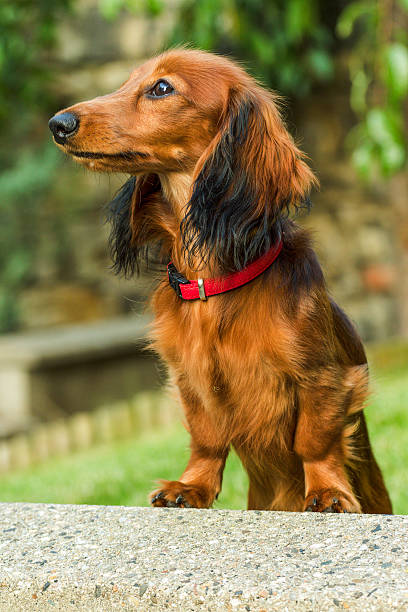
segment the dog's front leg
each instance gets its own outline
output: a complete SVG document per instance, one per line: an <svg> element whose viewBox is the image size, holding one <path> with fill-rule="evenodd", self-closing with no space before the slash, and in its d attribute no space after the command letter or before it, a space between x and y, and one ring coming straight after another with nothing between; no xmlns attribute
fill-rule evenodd
<svg viewBox="0 0 408 612"><path fill-rule="evenodd" d="M326 379L326 384L318 385L313 389L304 386L298 392L299 406L299 413L295 437L294 450L299 455L303 462L305 481L305 497L304 510L319 512L361 512L361 507L352 490L346 474L343 438L346 416L344 387L340 384L331 384Z"/></svg>
<svg viewBox="0 0 408 612"><path fill-rule="evenodd" d="M180 390L191 437L191 454L187 467L178 481L160 481L161 486L150 495L150 500L153 506L188 508L210 508L221 490L223 472L230 444L225 428L215 426L210 416L196 396L183 387Z"/></svg>

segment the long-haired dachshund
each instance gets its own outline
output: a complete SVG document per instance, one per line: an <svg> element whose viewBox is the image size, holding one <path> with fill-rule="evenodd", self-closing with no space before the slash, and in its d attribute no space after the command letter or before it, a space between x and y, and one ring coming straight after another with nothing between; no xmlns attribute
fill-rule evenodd
<svg viewBox="0 0 408 612"><path fill-rule="evenodd" d="M223 469L231 445L236 450L249 477L248 509L331 512L392 513L391 505L381 474L371 450L363 410L368 391L367 361L360 339L347 317L328 295L323 275L307 233L288 218L291 211L309 206L308 192L317 182L302 153L294 143L281 120L278 97L257 84L242 68L228 59L198 50L170 50L146 62L114 93L72 106L55 115L48 123L60 148L86 167L96 171L130 173L130 177L109 207L112 226L111 246L116 270L131 275L154 245L159 259L169 264L153 296L152 345L166 362L181 398L191 439L191 457L179 481L166 481L150 496L153 506L210 508L221 489Z"/></svg>

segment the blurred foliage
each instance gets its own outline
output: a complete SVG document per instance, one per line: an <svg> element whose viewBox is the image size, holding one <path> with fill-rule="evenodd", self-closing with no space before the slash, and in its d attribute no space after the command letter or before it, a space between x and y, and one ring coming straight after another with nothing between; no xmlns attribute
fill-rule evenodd
<svg viewBox="0 0 408 612"><path fill-rule="evenodd" d="M152 16L156 16L160 14L164 6L164 0L98 0L98 4L100 12L105 19L112 20L117 18L122 11L129 11L133 13L144 13Z"/></svg>
<svg viewBox="0 0 408 612"><path fill-rule="evenodd" d="M346 55L351 77L350 104L360 120L350 135L354 163L363 176L370 178L379 174L389 176L401 169L406 161L406 128L404 118L408 95L408 0L357 0L345 3L338 1L328 3L324 0L276 0L270 3L259 0L184 0L171 43L191 42L199 47L232 55L243 60L255 76L259 77L270 86L287 95L297 98L307 95L314 84L332 79L335 59L341 47L340 39L349 39Z"/></svg>
<svg viewBox="0 0 408 612"><path fill-rule="evenodd" d="M9 331L18 328L18 315L17 296L20 288L32 279L36 245L39 239L36 222L43 198L55 176L61 158L51 144L45 147L44 121L52 105L52 97L47 86L52 73L48 60L55 44L58 19L70 9L71 0L16 0L0 3L0 128L2 139L0 150L0 191L1 195L0 212L0 331Z"/></svg>
<svg viewBox="0 0 408 612"><path fill-rule="evenodd" d="M270 86L285 94L297 97L305 96L316 81L326 81L333 76L333 36L329 24L324 22L323 15L324 0L276 0L272 2L265 2L261 0L202 0L198 2L191 0L185 0L182 4L179 18L170 42L174 44L189 42L203 49L219 51L241 59L254 75ZM338 12L343 3L338 2L338 7L333 9Z"/></svg>
<svg viewBox="0 0 408 612"><path fill-rule="evenodd" d="M69 9L72 0L16 0L0 3L0 129L17 130L21 133L32 127L34 113L43 111L49 99L48 93L44 85L47 78L46 60L56 41L56 28L60 15ZM3 149L2 154L3 163L5 153Z"/></svg>
<svg viewBox="0 0 408 612"><path fill-rule="evenodd" d="M351 82L350 104L360 120L350 135L350 141L353 148L353 162L365 177L371 178L377 175L379 171L388 177L404 166L407 156L406 143L407 139L405 119L408 97L408 0L384 0L375 2L371 0L358 0L349 4L342 13L337 24L337 32L340 37L350 39L352 43L349 62Z"/></svg>
<svg viewBox="0 0 408 612"><path fill-rule="evenodd" d="M50 143L22 151L13 166L5 170L0 176L0 191L2 199L0 210L0 331L10 331L18 328L18 292L22 285L26 285L35 279L34 267L35 255L41 235L39 229L41 212L44 196L56 172L60 159L58 150Z"/></svg>

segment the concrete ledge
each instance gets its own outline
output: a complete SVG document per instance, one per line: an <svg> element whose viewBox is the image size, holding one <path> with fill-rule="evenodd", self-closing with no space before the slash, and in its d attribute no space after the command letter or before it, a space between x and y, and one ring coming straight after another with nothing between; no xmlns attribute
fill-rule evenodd
<svg viewBox="0 0 408 612"><path fill-rule="evenodd" d="M59 506L28 504L0 504L0 610L7 610L197 610L280 610L408 610L408 552L407 539L408 517L303 514L81 506Z"/></svg>

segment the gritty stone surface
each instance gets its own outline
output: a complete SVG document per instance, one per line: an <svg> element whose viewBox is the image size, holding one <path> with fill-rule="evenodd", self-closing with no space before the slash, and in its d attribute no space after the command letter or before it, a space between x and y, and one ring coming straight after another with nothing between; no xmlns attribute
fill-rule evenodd
<svg viewBox="0 0 408 612"><path fill-rule="evenodd" d="M408 554L407 537L408 517L394 516L230 511L218 510L192 510L28 504L0 504L0 610L183 610L237 611L268 610L324 611L351 610L408 610Z"/></svg>

